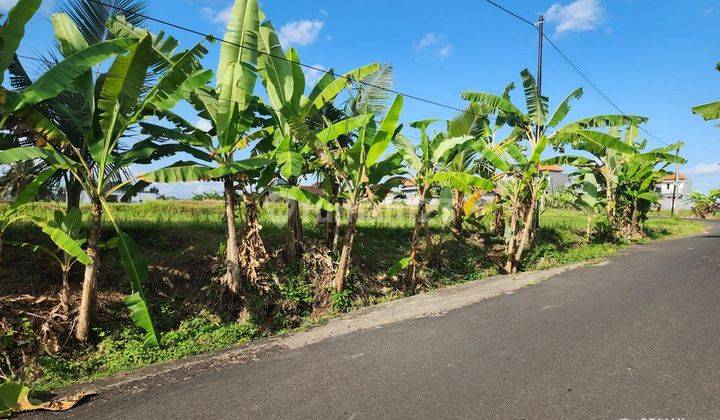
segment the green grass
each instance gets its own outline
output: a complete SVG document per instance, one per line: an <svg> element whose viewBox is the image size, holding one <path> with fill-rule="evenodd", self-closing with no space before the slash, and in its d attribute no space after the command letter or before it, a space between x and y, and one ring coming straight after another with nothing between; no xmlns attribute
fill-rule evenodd
<svg viewBox="0 0 720 420"><path fill-rule="evenodd" d="M360 218L348 290L343 294L332 293L332 284L318 280L318 268L310 263L286 266L273 260L265 264L266 275L278 284L269 294L255 296L248 301L248 312L239 320L231 318L219 303L216 279L222 272L222 258L218 258L224 239L223 205L218 202L158 201L140 204L113 204L113 213L123 229L134 237L150 262L151 276L148 290L157 328L162 332L162 348L154 349L143 346L139 332L133 328L121 300L129 288L114 250L104 250L100 276L100 314L96 327L95 345L86 347L67 345L59 355L32 358L15 372L22 380L41 390L49 390L71 383L109 376L159 362L177 359L246 342L256 338L310 327L340 312L404 297L406 293L398 289L397 280L387 275L388 269L408 252L414 209L408 206L383 207L376 210L364 209ZM573 211L549 209L542 213L537 241L522 262L522 270L543 269L581 261L593 261L613 254L627 244L588 242L584 239L585 216ZM419 292L485 278L499 272L488 256L486 245L476 236L456 238L447 234L440 267L426 269L421 273L423 281ZM57 290L57 274L44 258L22 249L5 248L3 258L3 270L0 274L0 298L22 295L53 295ZM285 205L268 203L261 216L263 238L269 251L276 254L283 244ZM700 233L704 230L704 223L659 217L646 223L650 240ZM301 207L307 244L320 243L324 230L313 226L315 217L314 209ZM29 223L11 227L8 238L30 241L43 241L42 235ZM0 341L35 339L29 320L16 320L16 328ZM39 203L26 210L35 215L50 214L59 204ZM76 294L80 287L81 271L79 266L73 275L71 287ZM115 235L107 221L103 229L103 241ZM431 225L436 239L440 236L440 226L435 221Z"/></svg>

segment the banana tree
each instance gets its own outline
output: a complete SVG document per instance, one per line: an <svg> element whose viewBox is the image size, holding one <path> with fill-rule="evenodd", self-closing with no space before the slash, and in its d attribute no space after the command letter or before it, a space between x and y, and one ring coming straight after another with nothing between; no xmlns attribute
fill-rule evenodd
<svg viewBox="0 0 720 420"><path fill-rule="evenodd" d="M82 247L86 239L82 232L82 212L76 208L71 208L66 213L56 209L51 218L46 218L28 216L28 218L45 232L59 248L60 252L39 244L33 244L25 242L11 241L10 245L29 249L34 252L40 252L45 254L56 261L61 271L61 288L59 293L60 303L59 307L62 315L67 316L69 312L69 303L70 287L69 282L70 270L77 261L89 265L92 261Z"/></svg>
<svg viewBox="0 0 720 420"><path fill-rule="evenodd" d="M622 219L621 226L621 234L632 239L644 236L643 225L652 206L656 204L660 195L655 191L655 187L668 173L665 169L672 163L682 164L686 162L684 158L672 153L675 146L679 148L680 144L644 151L648 141L638 142L639 153L630 157L621 169L618 175L619 183L617 190L619 208Z"/></svg>
<svg viewBox="0 0 720 420"><path fill-rule="evenodd" d="M706 194L696 191L691 194L688 198L688 201L693 204L691 209L695 218L704 219L717 213L720 209L720 190L716 189L712 189Z"/></svg>
<svg viewBox="0 0 720 420"><path fill-rule="evenodd" d="M705 121L711 120L715 120L720 119L720 100L712 102L697 106L692 108L692 112L701 116ZM720 62L716 66L716 70L720 72Z"/></svg>
<svg viewBox="0 0 720 420"><path fill-rule="evenodd" d="M0 264L2 261L2 252L5 233L12 224L29 217L21 212L22 208L28 206L36 197L39 190L46 181L55 173L55 169L48 169L36 177L18 194L16 198L0 215Z"/></svg>
<svg viewBox="0 0 720 420"><path fill-rule="evenodd" d="M472 192L476 190L493 190L493 184L488 180L469 173L453 171L446 160L449 156L454 156L452 152L456 149L464 150L467 142L474 138L468 135L447 138L445 134L439 133L431 140L427 132L428 127L438 120L424 120L411 123L410 126L421 131L419 152L407 137L400 135L395 136L393 143L403 156L403 160L412 173L410 180L417 189L418 193L418 201L409 258L403 260L403 264L407 264L404 284L414 290L416 284L417 256L421 230L425 227L427 250L431 250L430 233L427 224L427 204L431 190L439 186L451 188L462 193Z"/></svg>
<svg viewBox="0 0 720 420"><path fill-rule="evenodd" d="M39 8L41 4L41 0L19 0L9 11L7 16L0 27L0 47L2 51L0 55L0 86L4 80L5 73L12 63L15 54L25 34L25 27L28 21L32 18Z"/></svg>
<svg viewBox="0 0 720 420"><path fill-rule="evenodd" d="M525 100L526 113L510 101L509 95L512 85L501 95L482 92L463 92L461 96L466 100L480 104L486 112L496 114L500 121L509 126L512 130L508 137L502 141L504 151L512 157L513 163L505 162L508 180L504 182L502 190L506 196L510 212L509 229L505 231L507 259L504 268L507 272L516 272L522 255L534 236L534 229L537 219L538 202L547 184L538 167L542 164L541 156L550 142L559 149L571 138L580 138L597 147L627 149L632 148L612 135L593 130L591 128L626 125L638 121L640 117L620 115L609 115L583 119L569 124L561 125L570 110L570 100L582 97L582 88L574 90L550 113L547 97L539 95L536 81L528 70L524 69L521 74ZM492 157L492 148L484 147L485 153L482 158L499 160Z"/></svg>
<svg viewBox="0 0 720 420"><path fill-rule="evenodd" d="M604 193L605 213L612 232L619 233L632 223L618 214L618 189L627 165L643 162L652 162L651 166L658 165L662 162L680 162L685 161L675 156L670 151L679 144L645 151L646 141L638 141L638 125L648 120L642 117L599 116L581 120L572 124L567 131L557 133L550 138L554 144L568 145L577 150L585 151L591 158L568 155L551 161L554 163L565 163L577 166L591 167L593 171L602 181ZM606 128L606 132L596 131Z"/></svg>
<svg viewBox="0 0 720 420"><path fill-rule="evenodd" d="M584 213L586 218L585 235L586 242L589 242L592 236L594 221L598 214L602 214L604 209L603 200L601 193L601 182L598 181L598 175L589 168L581 167L571 175L575 182L567 189L573 195L573 200L571 206Z"/></svg>
<svg viewBox="0 0 720 420"><path fill-rule="evenodd" d="M490 119L497 111L486 104L471 102L463 111L447 122L446 137L470 136L482 142L485 147L490 147L495 144L498 131L506 124L502 117L497 117L494 122ZM474 140L468 146L454 150L452 156L448 157L450 169L457 172L473 173L489 179L496 175L493 167L479 155L473 146ZM477 191L469 197L471 205L466 207L465 191L452 189L453 211L453 231L457 234L463 232L463 222L467 212L471 211L474 204L483 192ZM502 97L509 100L511 91L515 88L514 83L510 83L504 90ZM494 206L496 210L496 219L502 220L501 206Z"/></svg>
<svg viewBox="0 0 720 420"><path fill-rule="evenodd" d="M4 106L4 114L22 115L37 132L46 136L47 142L41 146L14 148L0 152L0 161L7 163L41 159L54 168L68 170L83 187L91 202L92 218L88 234L86 251L93 262L86 265L81 302L75 334L78 341L88 340L91 318L96 302L97 279L100 260L100 239L102 216L106 214L118 233L117 245L121 255L123 265L130 280L132 293L125 301L135 322L145 330L147 343L158 346L159 340L151 321L142 286L147 279L147 268L137 256L137 247L131 238L120 230L107 203L107 197L123 188L129 181L119 183L113 182L116 174L132 165L145 163L177 152L181 148L176 145L158 145L149 140L136 143L128 149L123 148L121 142L142 119L152 117L156 112L174 107L190 91L206 83L212 74L200 67L199 60L207 51L201 44L182 52L171 54L160 36L154 37L146 31L141 38L121 37L89 45L75 24L67 15L60 13L52 16L56 37L65 58L47 71L26 89L9 97ZM62 129L33 109L34 105L57 96L68 90L85 95L91 122L86 128L82 146L78 147L69 142ZM94 79L92 68L114 57L113 61L106 72ZM57 147L70 146L74 156L68 157L58 152ZM92 158L94 166L87 161L85 149Z"/></svg>
<svg viewBox="0 0 720 420"><path fill-rule="evenodd" d="M547 186L547 177L540 169L540 165L545 163L540 159L548 144L547 137L542 136L537 143L524 147L519 147L512 137L497 144L488 144L481 141L475 146L482 158L490 164L495 172L494 179L497 179L499 202L494 205L504 207L502 214L510 215L504 222L503 231L505 246L505 261L501 268L508 273L514 273L518 271L521 260L532 239L532 232L536 211L539 201ZM472 205L473 200L467 204Z"/></svg>
<svg viewBox="0 0 720 420"><path fill-rule="evenodd" d="M257 77L256 73L260 11L256 0L237 0L233 5L221 48L215 87L200 86L187 99L199 116L210 123L211 128L205 132L167 109L156 115L172 123L174 128L152 123L142 123L143 132L156 139L167 140L192 148L210 157L214 167L191 162L179 161L169 166L140 176L141 182L185 182L201 180L219 180L223 182L227 231L225 288L236 296L241 290L243 276L253 284L257 283L257 269L266 257L266 251L260 235L259 209L274 179L272 175L273 161L270 155L253 152L254 156L241 160L236 160L236 154L249 146L251 142L267 136L263 119L257 116L266 113L265 107L253 92ZM240 190L245 207L245 227L242 240L238 246L235 215L238 204L236 190ZM249 48L243 48L236 46L242 44Z"/></svg>
<svg viewBox="0 0 720 420"><path fill-rule="evenodd" d="M659 195L654 190L655 184L665 177L665 172L656 168L658 161L635 161L625 166L619 176L621 182L619 190L620 194L619 202L623 218L623 236L634 239L644 236L641 228L652 205L658 201Z"/></svg>
<svg viewBox="0 0 720 420"><path fill-rule="evenodd" d="M348 219L337 270L334 279L336 290L340 292L344 291L356 232L360 205L364 202L376 202L382 200L390 190L402 181L398 175L403 172L402 157L398 152L384 158L383 157L392 141L400 132L402 126L399 121L404 97L397 95L381 122L376 122L372 114L365 114L334 125L325 130L331 132L357 130L357 140L350 149L341 149L337 156L327 155L328 164L332 166L341 180L342 194L348 206ZM323 138L323 132L317 138ZM371 111L368 107L364 111Z"/></svg>
<svg viewBox="0 0 720 420"><path fill-rule="evenodd" d="M259 58L258 70L269 99L274 126L281 134L277 152L275 156L279 170L278 175L282 182L291 187L297 187L303 176L310 172L313 162L317 157L317 133L308 123L327 104L331 102L354 80L361 80L379 69L379 64L373 64L356 69L337 77L330 72L323 75L318 81L309 94L305 96L306 81L297 51L291 48L285 54L272 24L269 20L260 26L260 43L262 54ZM294 260L302 251L302 227L297 199L289 199L288 204L288 211L285 255L288 260ZM320 160L328 158L320 156Z"/></svg>

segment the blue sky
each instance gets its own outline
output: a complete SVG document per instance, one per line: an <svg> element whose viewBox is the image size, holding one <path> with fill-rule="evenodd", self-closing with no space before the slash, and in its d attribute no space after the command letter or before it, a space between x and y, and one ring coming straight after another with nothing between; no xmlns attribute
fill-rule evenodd
<svg viewBox="0 0 720 420"><path fill-rule="evenodd" d="M546 15L546 31L554 41L624 112L651 117L647 129L665 142L686 141L682 153L689 161L681 170L693 179L695 188L703 191L720 186L720 129L689 112L692 106L720 98L720 73L714 70L720 59L720 0L599 0L521 1L499 0L498 2L534 22L540 14ZM519 71L526 67L535 72L537 35L534 29L480 0L459 0L441 3L422 0L275 1L261 0L261 6L278 30L285 44L297 47L304 63L341 72L376 60L394 66L395 89L458 107L464 106L458 92L467 89L498 92L511 80L519 84ZM573 105L570 119L601 113L615 113L614 109L588 85L546 43L543 90L551 98L551 107L577 86L585 87L585 96ZM202 31L222 34L230 0L151 0L149 14ZM42 13L33 19L20 52L32 55L52 48L52 34L48 18L53 6L45 3ZM407 99L403 116L405 121L428 118L451 118L456 112ZM199 38L151 23L152 31L165 30L188 46ZM178 195L184 195L210 186L176 186L166 190ZM214 44L207 58L208 67L214 68L220 46ZM0 0L0 8L7 7L14 0ZM651 145L663 146L651 139Z"/></svg>

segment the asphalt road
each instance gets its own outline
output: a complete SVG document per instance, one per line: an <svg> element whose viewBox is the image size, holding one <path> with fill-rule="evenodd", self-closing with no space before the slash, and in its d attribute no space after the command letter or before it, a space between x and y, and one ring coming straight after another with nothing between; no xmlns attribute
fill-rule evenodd
<svg viewBox="0 0 720 420"><path fill-rule="evenodd" d="M561 417L639 418L720 417L720 230L715 226L708 235L635 247L601 265L571 271L513 294L500 296L439 316L408 321L330 339L296 350L282 351L245 364L233 364L207 370L181 380L136 385L132 390L99 397L62 415L87 418L385 418L421 417L426 418L538 418Z"/></svg>

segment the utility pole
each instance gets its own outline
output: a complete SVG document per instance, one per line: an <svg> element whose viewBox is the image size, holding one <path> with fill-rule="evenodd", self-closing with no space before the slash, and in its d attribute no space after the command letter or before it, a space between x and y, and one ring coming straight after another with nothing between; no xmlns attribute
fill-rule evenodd
<svg viewBox="0 0 720 420"><path fill-rule="evenodd" d="M539 98L542 94L542 77L543 55L544 21L544 15L539 15L537 26L538 30L538 46L537 69L537 94ZM540 125L536 125L536 137L539 139L541 129Z"/></svg>
<svg viewBox="0 0 720 420"><path fill-rule="evenodd" d="M673 192L671 206L671 218L675 216L676 208L677 191L679 178L679 167L678 160L680 147L676 148L676 153L675 172L674 177Z"/></svg>
<svg viewBox="0 0 720 420"><path fill-rule="evenodd" d="M537 72L537 88L538 102L542 94L542 78L543 56L543 46L544 34L543 30L544 26L544 16L540 15L537 22L538 36ZM539 229L539 217L540 213L539 204L536 207L534 218L534 229ZM540 141L541 127L536 121L536 141ZM542 200L542 196L537 198Z"/></svg>

